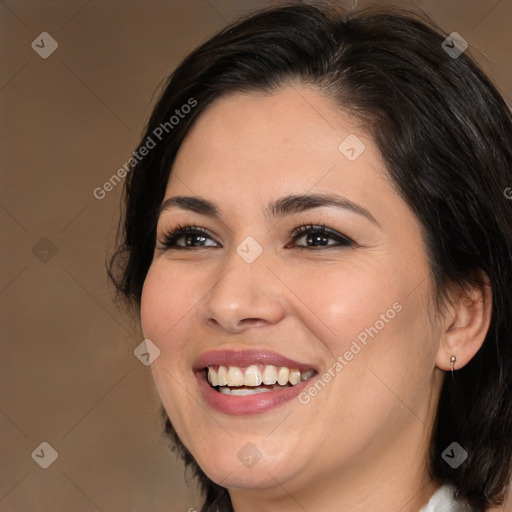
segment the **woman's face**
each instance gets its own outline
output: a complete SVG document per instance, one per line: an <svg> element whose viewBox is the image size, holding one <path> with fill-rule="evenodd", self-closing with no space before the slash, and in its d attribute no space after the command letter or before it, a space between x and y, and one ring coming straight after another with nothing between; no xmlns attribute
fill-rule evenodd
<svg viewBox="0 0 512 512"><path fill-rule="evenodd" d="M441 374L434 362L439 340L439 328L429 320L428 309L432 283L418 221L392 186L375 145L362 126L314 89L288 86L272 94L235 94L218 100L200 116L179 150L167 187L165 201L183 195L194 199L167 202L157 222L157 248L144 285L141 314L144 335L160 348L160 356L150 365L161 400L181 440L210 478L235 493L245 489L276 494L297 492L306 488L320 489L335 477L339 488L363 489L370 474L385 481L403 474L413 480L424 473L426 451ZM194 225L207 232L179 235L164 246L165 238L179 226ZM207 383L207 366L211 367L213 383L225 384L221 392ZM322 201L325 195L339 204ZM263 379L270 384L256 387Z"/></svg>

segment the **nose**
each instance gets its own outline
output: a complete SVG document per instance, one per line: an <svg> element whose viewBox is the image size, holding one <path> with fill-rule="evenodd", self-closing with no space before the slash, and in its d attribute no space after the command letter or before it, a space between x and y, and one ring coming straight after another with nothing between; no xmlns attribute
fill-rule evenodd
<svg viewBox="0 0 512 512"><path fill-rule="evenodd" d="M226 261L219 278L210 291L202 305L201 316L203 321L210 327L232 333L239 333L250 328L274 325L285 317L285 292L283 283L279 280L269 266L270 261L265 256L265 251L252 263L247 263L235 250Z"/></svg>

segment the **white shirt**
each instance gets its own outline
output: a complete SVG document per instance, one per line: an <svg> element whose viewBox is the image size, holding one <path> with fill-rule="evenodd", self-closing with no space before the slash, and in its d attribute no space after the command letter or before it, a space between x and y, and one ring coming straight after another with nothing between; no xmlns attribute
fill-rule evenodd
<svg viewBox="0 0 512 512"><path fill-rule="evenodd" d="M452 486L444 485L436 491L428 503L428 504L421 508L419 512L465 512L469 510L469 508L454 498L454 490Z"/></svg>

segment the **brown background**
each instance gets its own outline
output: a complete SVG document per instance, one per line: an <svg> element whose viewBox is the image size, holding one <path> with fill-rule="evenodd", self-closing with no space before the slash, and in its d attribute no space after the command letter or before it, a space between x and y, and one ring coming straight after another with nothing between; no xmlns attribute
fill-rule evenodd
<svg viewBox="0 0 512 512"><path fill-rule="evenodd" d="M143 340L138 331L115 309L104 270L106 248L112 241L119 202L120 185L100 201L92 196L93 189L103 184L130 157L149 114L157 86L189 51L236 16L271 2L252 0L151 0L147 1L93 0L6 0L0 4L2 68L0 77L1 139L0 225L1 229L0 306L1 330L0 381L0 511L149 512L187 511L201 502L189 477L187 486L183 468L160 434L159 406L149 370L134 357L133 349ZM512 0L417 0L413 3L405 0L396 4L426 11L448 32L457 31L470 43L470 53L483 66L508 100L512 98L511 34ZM60 456L48 469L39 468L30 455L43 440L49 442ZM30 46L41 32L49 32L60 46L48 59L42 59Z"/></svg>

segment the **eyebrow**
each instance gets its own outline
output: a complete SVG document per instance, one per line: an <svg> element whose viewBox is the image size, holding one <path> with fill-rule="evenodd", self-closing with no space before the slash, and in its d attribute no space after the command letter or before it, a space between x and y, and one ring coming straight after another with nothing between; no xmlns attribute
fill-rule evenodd
<svg viewBox="0 0 512 512"><path fill-rule="evenodd" d="M309 194L305 195L291 195L280 198L268 206L265 213L268 218L275 221L287 216L297 213L321 207L334 207L340 209L347 210L360 215L380 227L380 225L372 214L365 208L342 196L334 194ZM171 197L162 202L158 215L165 211L174 208L179 208L185 210L212 217L220 217L221 211L219 207L214 203L198 196L180 196Z"/></svg>

